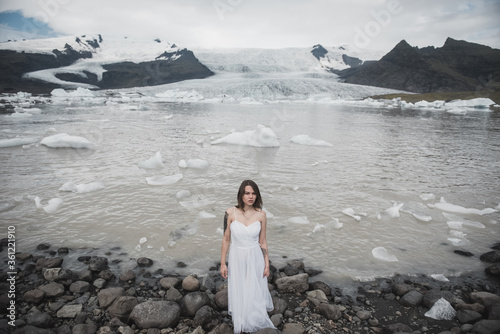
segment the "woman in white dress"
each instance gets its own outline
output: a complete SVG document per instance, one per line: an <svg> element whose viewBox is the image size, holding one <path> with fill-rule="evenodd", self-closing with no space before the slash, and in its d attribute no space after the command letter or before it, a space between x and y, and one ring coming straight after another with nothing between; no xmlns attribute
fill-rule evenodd
<svg viewBox="0 0 500 334"><path fill-rule="evenodd" d="M252 180L244 180L240 186L237 197L238 205L227 209L224 218L224 225L225 229L221 249L221 266L220 271L223 278L228 280L228 311L232 317L234 328L234 333L253 332L266 328L275 328L269 317L267 312L273 309L272 299L268 290L267 279L270 273L266 236L266 228L267 222L266 215L262 208L262 199L257 185ZM226 256L229 250L228 264L226 267Z"/></svg>

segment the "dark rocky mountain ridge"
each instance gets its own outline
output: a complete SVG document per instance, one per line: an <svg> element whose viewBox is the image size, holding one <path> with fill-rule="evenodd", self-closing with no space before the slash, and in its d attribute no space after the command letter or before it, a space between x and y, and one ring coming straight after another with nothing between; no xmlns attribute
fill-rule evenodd
<svg viewBox="0 0 500 334"><path fill-rule="evenodd" d="M348 83L398 89L419 93L470 91L489 89L498 90L500 86L500 50L491 48L483 45L448 38L442 48L427 47L421 49L410 46L404 39L399 43L388 53L377 62L367 62L359 66L337 72L344 82Z"/></svg>
<svg viewBox="0 0 500 334"><path fill-rule="evenodd" d="M215 74L199 62L192 52L186 49L182 49L171 52L166 51L150 61L138 62L125 61L102 65L105 71L100 81L97 75L88 71L83 71L83 76L69 71L61 71L54 76L58 79L74 83L90 84L102 89L124 88L157 85L190 79L204 78ZM60 85L48 82L26 78L25 73L48 69L55 69L70 65L81 59L93 57L100 47L103 40L101 36L96 39L89 39L84 35L75 39L76 44L82 47L81 50L76 50L71 46L67 44L61 50L57 49L52 50L52 54L42 53L19 52L14 50L0 50L0 92L7 93L22 91L38 94L50 93L54 88L60 88Z"/></svg>

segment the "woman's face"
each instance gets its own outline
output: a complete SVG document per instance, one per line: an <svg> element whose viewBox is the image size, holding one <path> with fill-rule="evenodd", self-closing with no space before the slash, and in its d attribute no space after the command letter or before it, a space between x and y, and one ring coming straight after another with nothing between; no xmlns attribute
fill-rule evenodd
<svg viewBox="0 0 500 334"><path fill-rule="evenodd" d="M245 187L245 189L242 200L244 204L252 207L257 197L256 193L255 192L252 187L248 185L248 186Z"/></svg>

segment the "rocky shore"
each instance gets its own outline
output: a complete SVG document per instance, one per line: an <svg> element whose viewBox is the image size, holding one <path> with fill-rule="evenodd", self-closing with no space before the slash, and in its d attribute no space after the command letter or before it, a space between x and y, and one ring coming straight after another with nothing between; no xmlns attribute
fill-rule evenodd
<svg viewBox="0 0 500 334"><path fill-rule="evenodd" d="M77 255L79 270L68 269L69 254L80 251L42 243L32 253L16 253L14 269L9 267L6 244L0 247L3 258L0 288L0 304L2 311L0 317L0 333L32 334L59 333L85 334L89 333L108 334L112 333L177 334L197 333L229 334L233 332L231 319L227 311L227 283L220 277L217 266L210 267L204 275L179 275L173 270L151 269L154 260L146 258L135 259L136 267L131 270L119 270L119 262L113 256L119 249L110 250L103 256ZM275 304L270 316L277 329L262 330L258 333L283 333L287 334L316 333L471 333L487 334L500 333L500 247L496 244L491 252L482 255L480 260L489 264L484 272L451 278L408 277L400 276L356 283L357 290L348 296L334 283L315 281L313 277L321 271L311 269L300 260L289 260L284 268L273 268L268 284Z"/></svg>

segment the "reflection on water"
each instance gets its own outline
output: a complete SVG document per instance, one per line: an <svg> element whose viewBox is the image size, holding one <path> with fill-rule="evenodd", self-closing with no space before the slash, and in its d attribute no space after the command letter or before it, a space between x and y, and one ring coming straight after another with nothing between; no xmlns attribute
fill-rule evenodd
<svg viewBox="0 0 500 334"><path fill-rule="evenodd" d="M107 249L118 246L131 257L145 256L153 258L159 267L169 266L178 261L188 263L187 271L205 270L219 260L223 211L235 203L237 188L243 179L253 178L260 186L268 216L268 239L271 261L277 265L285 263L285 257L305 259L306 265L324 270L323 276L329 279L352 277L361 279L398 273L456 275L464 271L482 269L478 255L486 251L499 237L499 213L476 215L455 214L460 218L483 224L484 229L472 224L451 228L441 210L432 206L443 197L447 202L467 208L499 208L500 116L494 113L470 112L465 115L453 115L442 112L299 104L232 105L222 104L152 104L137 110L122 110L115 106L42 106L43 113L24 120L13 121L0 115L0 138L25 137L43 137L62 132L85 137L97 144L96 150L53 149L38 145L0 149L1 166L0 217L3 226L16 225L18 251L28 251L43 240L61 246ZM241 132L255 129L258 124L269 125L280 141L280 148L261 148L233 145L210 145L212 141L235 131ZM67 182L78 184L101 182L106 188L86 193L63 192L58 190ZM183 178L173 185L153 186L146 184L146 177L174 175L182 172ZM300 133L332 143L332 147L298 145L289 141ZM49 214L35 207L34 196L39 196L45 206L51 198L61 198L63 203L56 212ZM160 150L165 169L139 169L138 163L154 156ZM202 159L210 163L207 169L180 168L179 160ZM373 257L372 249L382 247L398 262L390 262ZM468 250L477 256L465 258L452 253L458 249ZM178 199L177 193L188 189L190 196ZM300 220L293 217L306 217L309 224L293 223ZM342 213L348 208L359 220ZM395 213L389 209L395 206L401 208Z"/></svg>

